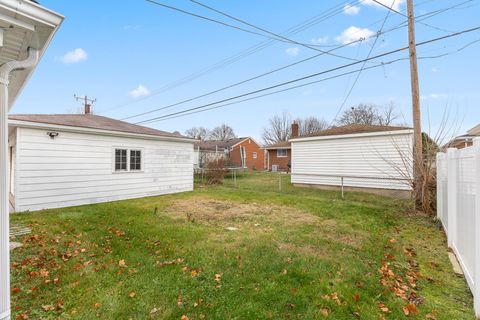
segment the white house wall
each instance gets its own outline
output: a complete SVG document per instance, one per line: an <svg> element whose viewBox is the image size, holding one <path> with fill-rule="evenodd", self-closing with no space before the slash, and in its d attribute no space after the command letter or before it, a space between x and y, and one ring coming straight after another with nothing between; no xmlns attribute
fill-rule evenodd
<svg viewBox="0 0 480 320"><path fill-rule="evenodd" d="M17 212L63 207L166 194L193 190L193 143L151 140L98 135L79 133L59 132L59 136L52 139L46 134L47 130L24 128L18 128L17 141L17 152L15 208ZM142 150L142 172L114 172L114 148L137 149Z"/></svg>
<svg viewBox="0 0 480 320"><path fill-rule="evenodd" d="M347 136L340 138L324 139L301 141L292 141L292 176L291 180L293 184L326 185L337 186L341 184L341 177L344 177L344 185L352 187L403 190L411 190L410 184L404 179L411 177L412 173L412 134L408 134L380 136Z"/></svg>

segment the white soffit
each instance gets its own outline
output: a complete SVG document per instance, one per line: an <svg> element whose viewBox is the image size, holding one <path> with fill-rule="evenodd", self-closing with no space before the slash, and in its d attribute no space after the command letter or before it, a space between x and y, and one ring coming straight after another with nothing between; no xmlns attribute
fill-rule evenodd
<svg viewBox="0 0 480 320"><path fill-rule="evenodd" d="M25 0L0 0L0 27L3 31L3 44L0 48L0 65L13 60L22 60L26 58L29 47L40 51L40 56L42 56L58 28L61 24L64 18L59 14L45 8L31 1ZM12 106L27 81L33 72L33 69L16 71L12 73L10 80L9 91L9 108Z"/></svg>

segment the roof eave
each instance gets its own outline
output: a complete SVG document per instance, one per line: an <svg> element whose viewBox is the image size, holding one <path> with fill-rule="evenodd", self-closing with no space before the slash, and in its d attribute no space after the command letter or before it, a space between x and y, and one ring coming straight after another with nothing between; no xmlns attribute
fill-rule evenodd
<svg viewBox="0 0 480 320"><path fill-rule="evenodd" d="M82 127L67 126L36 122L33 122L21 120L9 120L9 126L16 127L37 129L52 130L79 133L83 133L101 135L115 136L120 137L127 137L147 139L151 140L170 141L176 142L195 143L199 141L192 138L184 137L180 137L166 136L143 134L128 132L109 130L98 129Z"/></svg>
<svg viewBox="0 0 480 320"><path fill-rule="evenodd" d="M331 135L304 137L300 137L288 140L292 143L295 142L311 141L318 140L324 140L343 139L357 137L363 137L386 136L391 136L398 135L413 134L413 129L403 129L401 130L377 131L373 132L361 133L351 133L347 134Z"/></svg>
<svg viewBox="0 0 480 320"><path fill-rule="evenodd" d="M38 33L39 27L45 27L44 31L48 29L49 33L45 40L41 40L37 38L29 41L25 40L22 47L26 48L30 47L39 50L39 60L41 59L58 29L64 20L64 16L57 13L31 1L11 0L0 0L0 13L13 19L20 20L18 21L26 20L34 22L34 33ZM36 67L27 70L17 71L11 81L9 88L9 109L13 105L33 73Z"/></svg>

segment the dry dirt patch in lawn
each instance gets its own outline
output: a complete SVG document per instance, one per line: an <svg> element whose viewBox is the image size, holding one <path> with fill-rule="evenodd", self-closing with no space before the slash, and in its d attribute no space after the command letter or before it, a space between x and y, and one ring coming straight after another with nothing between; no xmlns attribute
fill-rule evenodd
<svg viewBox="0 0 480 320"><path fill-rule="evenodd" d="M355 247L360 247L364 236L358 233L352 234L347 234L341 231L341 229L349 229L342 227L335 219L324 219L309 213L291 207L272 204L246 203L231 201L226 201L193 197L193 198L177 200L172 201L166 211L167 214L175 219L216 226L223 228L232 227L239 228L244 235L247 231L252 231L254 236L258 232L270 232L280 228L288 228L292 231L304 226L314 226L308 237L321 238L332 242L336 242ZM311 254L314 253L312 248L303 248Z"/></svg>
<svg viewBox="0 0 480 320"><path fill-rule="evenodd" d="M166 209L166 213L177 219L191 221L199 223L226 226L234 226L239 224L246 225L252 225L259 224L265 227L270 225L287 224L299 225L310 224L308 225L322 224L322 220L318 217L291 207L268 204L250 203L246 203L199 198L191 198L186 200L178 200L171 202L169 207Z"/></svg>

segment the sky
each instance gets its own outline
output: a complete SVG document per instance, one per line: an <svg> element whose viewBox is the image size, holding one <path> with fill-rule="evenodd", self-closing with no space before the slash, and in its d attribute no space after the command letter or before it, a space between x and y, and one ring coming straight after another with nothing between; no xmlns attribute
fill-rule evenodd
<svg viewBox="0 0 480 320"><path fill-rule="evenodd" d="M74 94L96 99L92 110L97 114L136 123L188 109L200 107L247 93L339 67L342 69L276 88L280 89L334 76L338 77L295 89L198 113L144 124L162 130L183 132L192 127L200 126L212 128L223 123L230 125L239 136L248 136L261 140L262 131L272 116L288 112L293 118L314 116L332 123L341 112L362 103L373 104L383 107L393 104L400 115L400 123L412 123L410 73L407 50L348 67L343 65L407 46L408 36L405 17L376 4L373 0L349 1L280 0L274 1L260 0L200 0L205 4L275 34L289 34L281 39L213 12L189 0L157 0L162 3L259 33L254 34L171 10L143 0L64 1L42 0L40 4L65 16L65 20L42 59L29 83L12 109L12 113L45 113L58 114L80 112L82 105L74 99ZM480 123L480 30L417 47L423 130L435 135L445 117L452 134L460 134ZM418 43L474 27L480 26L480 0L415 0L415 15L424 21L416 22L416 37ZM202 95L316 55L312 59L217 93L171 107L164 107ZM407 10L405 0L380 0L400 12ZM357 73L341 76L340 74L363 68L356 82ZM161 108L162 110L137 117L129 117ZM333 56L319 52L334 49ZM333 13L325 19L326 12Z"/></svg>

